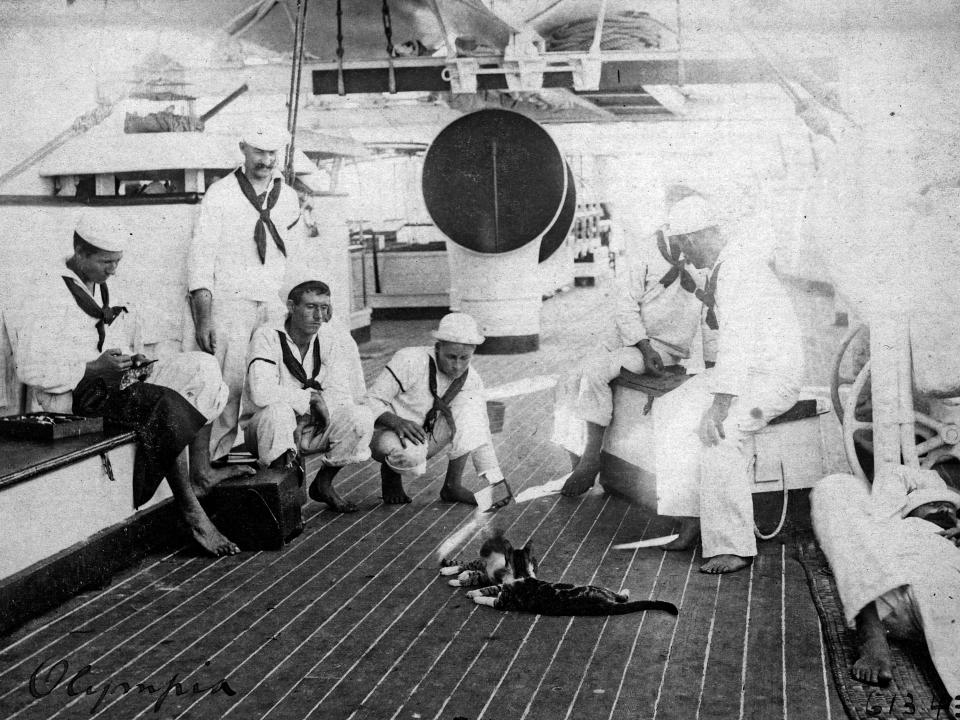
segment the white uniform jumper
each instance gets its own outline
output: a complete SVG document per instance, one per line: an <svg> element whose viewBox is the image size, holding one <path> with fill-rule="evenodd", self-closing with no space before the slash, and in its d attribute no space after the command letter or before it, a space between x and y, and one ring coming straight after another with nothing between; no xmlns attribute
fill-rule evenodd
<svg viewBox="0 0 960 720"><path fill-rule="evenodd" d="M297 346L281 326L257 328L251 341L247 361L248 366L241 422L247 447L256 451L261 465L266 466L289 450L297 450L295 435L300 420L308 413L312 390L296 379L284 362L282 338L307 377L316 383L330 413L327 445L320 456L326 466L340 466L368 460L374 419L369 408L363 404L364 384L358 349L348 331L337 324L325 323L311 341L309 349L302 357Z"/></svg>
<svg viewBox="0 0 960 720"><path fill-rule="evenodd" d="M380 426L375 429L371 448L374 458L402 475L417 476L425 473L427 460L449 445L450 458L458 458L470 452L477 473L493 483L503 478L492 445L482 379L476 369L471 366L462 388L450 404L456 432L451 432L448 421L439 414L425 444L416 444L408 441L405 449L396 433ZM399 350L369 388L366 402L375 418L388 411L422 425L435 402L430 389L430 360L436 361L433 347L411 347ZM441 398L451 385L451 379L438 370L436 374L437 394Z"/></svg>
<svg viewBox="0 0 960 720"><path fill-rule="evenodd" d="M700 517L703 557L728 554L746 557L756 555L749 460L741 451L741 438L762 429L768 421L792 407L798 398L803 369L802 343L799 325L788 296L768 265L730 244L720 254L714 269L716 274L715 310L719 326L717 365L664 396L653 407L655 434L658 513L665 515ZM714 392L735 395L723 425L726 437L715 446L705 447L698 438L699 423L706 409L712 404Z"/></svg>
<svg viewBox="0 0 960 720"><path fill-rule="evenodd" d="M255 230L262 216L242 192L235 172L211 185L203 198L188 257L188 290L209 289L213 296L212 321L216 334L215 355L229 389L229 403L213 424L210 447L211 457L217 459L227 454L233 445L236 435L245 375L247 350L254 330L259 326L283 317L277 294L284 280L287 259L299 251L300 217L299 201L295 192L276 175L270 187L279 179L279 194L268 214L281 239L285 254L267 231L261 260L254 238ZM188 321L185 325L184 348L197 349L193 323ZM266 209L270 193L266 193L261 201Z"/></svg>

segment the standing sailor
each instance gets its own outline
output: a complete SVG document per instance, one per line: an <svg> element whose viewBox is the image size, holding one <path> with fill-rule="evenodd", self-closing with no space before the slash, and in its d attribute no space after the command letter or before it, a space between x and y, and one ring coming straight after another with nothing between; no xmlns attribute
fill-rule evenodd
<svg viewBox="0 0 960 720"><path fill-rule="evenodd" d="M472 457L476 472L491 484L503 479L492 443L482 380L470 363L476 347L484 340L471 316L463 313L450 313L441 319L438 329L432 333L436 342L433 347L408 347L397 351L367 392L367 403L377 421L371 445L372 457L381 463L382 497L387 505L411 502L403 488L402 476L418 476L426 472L426 461L448 446L450 458L440 497L444 501L477 504L472 494L462 485L462 476L468 457Z"/></svg>
<svg viewBox="0 0 960 720"><path fill-rule="evenodd" d="M43 410L101 417L135 428L138 442L134 471L134 507L147 503L165 476L194 539L212 555L234 554L240 550L211 523L197 500L197 489L191 484L184 450L210 420L217 416L226 403L227 391L214 358L202 353L184 353L161 360L151 367L143 353L137 310L115 284L106 285L120 262L129 233L118 216L103 208L85 212L74 233L73 252L62 267L41 275L33 285L40 302L26 306L15 352L18 378L29 387ZM149 373L148 383L132 378Z"/></svg>
<svg viewBox="0 0 960 720"><path fill-rule="evenodd" d="M247 131L240 143L244 165L212 185L203 198L188 257L188 285L195 328L194 343L189 336L185 338L185 347L197 347L216 357L229 390L228 404L212 425L209 441L211 458L221 459L231 451L237 433L248 346L255 328L283 315L276 297L283 282L288 258L298 250L300 209L296 192L284 183L278 168L289 138L284 130L264 124Z"/></svg>
<svg viewBox="0 0 960 720"><path fill-rule="evenodd" d="M691 547L702 533L703 556L709 559L699 568L706 573L732 572L747 567L756 553L751 486L747 461L739 447L744 436L760 431L770 420L793 406L799 397L803 358L799 325L789 298L768 264L729 237L729 229L722 227L715 210L701 196L688 196L671 208L669 234L694 267L712 269L702 300L715 315L719 328L716 366L662 397L653 407L656 461L658 514L683 517L680 537L665 548L673 550Z"/></svg>
<svg viewBox="0 0 960 720"><path fill-rule="evenodd" d="M255 332L249 348L242 424L247 447L256 452L261 466L292 468L299 453L309 450L319 453L323 464L309 488L310 498L326 503L336 512L353 512L358 508L337 494L332 483L337 472L347 464L363 462L371 458L369 445L373 431L373 417L368 407L362 404L365 388L358 349L347 328L331 323L332 307L329 287L323 282L312 280L295 285L286 296L287 319L273 327L260 327Z"/></svg>

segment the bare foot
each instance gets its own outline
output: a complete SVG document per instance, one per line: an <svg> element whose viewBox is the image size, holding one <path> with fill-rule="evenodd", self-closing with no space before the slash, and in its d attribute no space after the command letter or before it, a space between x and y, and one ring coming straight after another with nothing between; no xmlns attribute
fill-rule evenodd
<svg viewBox="0 0 960 720"><path fill-rule="evenodd" d="M256 474L256 469L247 465L229 465L218 468L208 468L200 470L191 475L190 481L197 498L206 496L215 486L224 480L235 477L251 476Z"/></svg>
<svg viewBox="0 0 960 720"><path fill-rule="evenodd" d="M856 619L860 656L854 664L851 675L862 682L884 686L892 680L892 657L886 637L886 632L878 615L875 604L871 603L858 613Z"/></svg>
<svg viewBox="0 0 960 720"><path fill-rule="evenodd" d="M722 554L709 558L700 568L701 572L709 574L720 574L736 572L749 566L752 562L752 557L743 557L730 554Z"/></svg>
<svg viewBox="0 0 960 720"><path fill-rule="evenodd" d="M577 466L565 482L561 490L561 494L568 497L575 497L581 495L589 490L593 485L597 476L601 469L599 459L593 460L582 458Z"/></svg>
<svg viewBox="0 0 960 720"><path fill-rule="evenodd" d="M191 517L186 518L191 534L199 545L210 554L216 557L238 554L241 549L228 539L218 530L204 513Z"/></svg>
<svg viewBox="0 0 960 720"><path fill-rule="evenodd" d="M441 489L440 494L440 499L445 502L457 502L469 505L477 505L476 499L472 493L461 485L450 485L445 483Z"/></svg>
<svg viewBox="0 0 960 720"><path fill-rule="evenodd" d="M385 465L381 465L381 475L382 497L385 504L401 504L410 503L411 499L407 496L403 489L402 478L399 474L389 468Z"/></svg>
<svg viewBox="0 0 960 720"><path fill-rule="evenodd" d="M309 497L315 501L326 503L332 510L342 513L349 513L356 512L358 508L355 504L340 497L333 487L332 480L339 468L323 467L316 475L308 490Z"/></svg>
<svg viewBox="0 0 960 720"><path fill-rule="evenodd" d="M696 518L682 518L681 525L678 538L663 546L663 549L669 551L681 551L690 549L695 547L699 539L700 531L699 520Z"/></svg>

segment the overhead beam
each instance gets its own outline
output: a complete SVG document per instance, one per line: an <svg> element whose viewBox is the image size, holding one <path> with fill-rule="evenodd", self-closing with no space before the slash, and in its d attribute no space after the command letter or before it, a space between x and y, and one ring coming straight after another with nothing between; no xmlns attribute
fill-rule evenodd
<svg viewBox="0 0 960 720"><path fill-rule="evenodd" d="M675 53L658 52L639 58L636 53L624 53L627 57L616 57L616 53L604 53L599 92L643 91L645 85L679 85L678 62ZM776 80L767 64L755 58L739 56L693 55L684 56L684 78L686 84L717 84L772 83ZM443 79L442 72L447 66L445 58L398 58L393 61L397 92L445 92L451 90L450 82ZM343 72L345 94L389 92L388 63L384 60L344 63ZM313 94L318 95L338 95L338 67L336 63L313 64ZM830 57L802 58L805 66L827 83L838 80L837 59ZM506 77L499 73L477 75L477 90L508 90ZM549 72L544 75L544 88L573 88L573 78L571 72ZM479 58L482 67L498 67L499 57Z"/></svg>

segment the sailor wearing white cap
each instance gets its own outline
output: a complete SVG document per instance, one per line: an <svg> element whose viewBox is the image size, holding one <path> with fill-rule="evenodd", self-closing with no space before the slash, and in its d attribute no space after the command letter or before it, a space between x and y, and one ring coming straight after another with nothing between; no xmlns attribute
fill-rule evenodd
<svg viewBox="0 0 960 720"><path fill-rule="evenodd" d="M930 656L950 699L951 717L960 717L960 626L957 613L960 594L960 528L957 518L960 496L945 483L936 470L900 467L874 477L873 485L852 475L838 474L823 478L811 493L811 515L817 538L830 564L848 625L857 629L860 655L853 668L854 677L863 682L885 684L892 679L894 661L886 637L886 628L925 640Z"/></svg>
<svg viewBox="0 0 960 720"><path fill-rule="evenodd" d="M446 501L476 504L472 494L463 486L462 476L468 456L472 457L476 472L491 484L503 479L492 444L482 381L477 370L470 365L475 348L485 340L472 317L463 313L450 313L442 318L432 335L436 342L433 347L410 347L399 350L369 388L366 401L377 421L371 447L373 458L381 463L382 494L385 503L394 504L411 502L403 489L402 476L420 476L426 471L426 461L449 445L449 460L445 480L439 496Z"/></svg>
<svg viewBox="0 0 960 720"><path fill-rule="evenodd" d="M704 289L706 271L692 268L683 260L678 242L668 240L661 229L654 234L636 239L618 261L615 308L617 341L597 347L560 385L555 406L554 440L569 451L573 460L573 470L560 492L567 496L578 496L591 487L601 469L601 450L606 429L611 423L614 413L613 392L609 383L619 376L622 368L634 373L661 376L690 356L697 329L701 330L704 361L710 366L715 358L715 330L710 324L697 293Z"/></svg>
<svg viewBox="0 0 960 720"><path fill-rule="evenodd" d="M731 239L718 211L702 196L691 195L674 204L669 215L669 238L680 245L683 255L696 268L710 270L706 288L699 295L718 328L716 366L661 398L653 407L658 513L683 518L680 537L666 549L687 549L702 535L703 556L707 559L700 571L711 573L731 572L747 567L756 553L751 483L740 447L743 435L758 432L773 418L791 408L798 399L803 358L799 325L786 292L764 259L753 255L746 247L747 238Z"/></svg>
<svg viewBox="0 0 960 720"><path fill-rule="evenodd" d="M332 322L333 308L329 286L312 278L298 283L283 292L288 312L285 321L256 329L248 351L246 380L241 421L247 446L259 459L260 465L281 468L293 467L300 455L317 454L323 464L309 487L310 497L338 512L354 512L357 506L340 497L331 483L342 466L369 460L374 417L363 401L365 388L358 348L343 323Z"/></svg>
<svg viewBox="0 0 960 720"><path fill-rule="evenodd" d="M265 122L251 123L242 135L240 146L244 161L241 167L209 187L202 201L188 257L188 289L191 295L192 322L185 329L184 346L215 354L230 392L227 407L213 425L210 440L210 453L217 460L228 454L236 437L248 344L256 327L283 317L283 306L276 301L288 262L298 251L302 232L299 202L295 191L284 183L279 170L289 138L284 128Z"/></svg>
<svg viewBox="0 0 960 720"><path fill-rule="evenodd" d="M133 504L138 507L150 499L165 476L194 538L209 554L220 555L236 553L239 549L216 529L200 506L187 467L186 449L201 429L222 410L228 394L215 359L203 353L183 353L152 363L144 354L135 296L125 296L118 283L108 283L117 269L132 236L131 227L107 208L90 208L80 219L73 234L73 253L62 266L45 273L31 284L32 296L39 299L29 304L19 325L14 351L19 380L30 387L33 400L43 411L102 416L132 425L138 433L138 460L134 469Z"/></svg>

